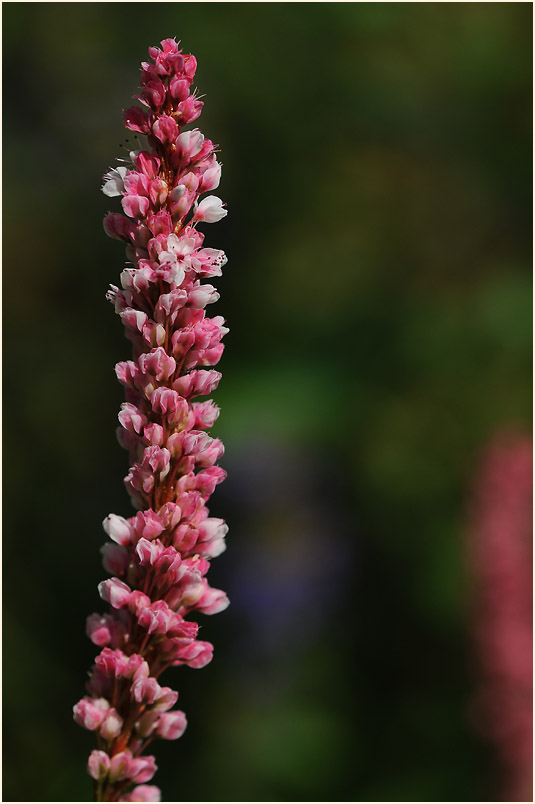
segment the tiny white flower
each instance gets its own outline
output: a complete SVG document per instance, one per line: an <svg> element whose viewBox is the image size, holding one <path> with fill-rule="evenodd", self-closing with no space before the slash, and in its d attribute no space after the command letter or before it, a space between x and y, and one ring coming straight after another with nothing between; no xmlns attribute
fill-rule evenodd
<svg viewBox="0 0 535 804"><path fill-rule="evenodd" d="M103 179L104 183L102 187L102 192L109 197L122 196L125 190L124 183L124 179L128 171L127 167L121 166L120 167L111 169L109 172L104 175Z"/></svg>
<svg viewBox="0 0 535 804"><path fill-rule="evenodd" d="M227 215L227 210L223 208L223 202L217 196L210 195L201 201L195 210L194 215L194 220L207 222L210 223L217 222Z"/></svg>

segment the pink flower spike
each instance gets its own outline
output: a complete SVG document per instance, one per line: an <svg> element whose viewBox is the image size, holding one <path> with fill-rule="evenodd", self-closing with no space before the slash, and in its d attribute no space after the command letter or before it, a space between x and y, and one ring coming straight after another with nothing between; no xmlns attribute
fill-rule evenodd
<svg viewBox="0 0 535 804"><path fill-rule="evenodd" d="M98 652L86 687L88 694L73 706L74 722L95 733L99 749L92 752L87 765L99 801L160 801L160 789L148 784L156 770L155 757L144 755L149 741L178 739L187 727L183 711L172 711L179 693L159 684L160 673L167 667L185 665L199 670L212 660L213 645L198 639L197 615L216 614L229 604L225 592L211 588L206 577L210 560L224 551L227 527L223 520L208 516L208 499L226 473L218 464L224 450L221 440L208 434L220 412L210 399L198 402L216 389L222 375L211 367L220 359L227 330L223 316L210 316L206 309L220 297L209 281L220 275L227 260L223 251L204 247L204 236L196 224L214 223L228 214L222 199L210 194L220 185L221 167L216 158L216 145L198 128L181 130L200 116L204 105L192 83L198 65L194 56L183 52L175 38L165 38L158 47L149 47L149 59L141 63L140 90L134 96L141 104L123 112L126 129L146 136L146 143L104 174L102 191L117 207L104 218L105 234L124 243L126 266L118 269L119 277L105 294L121 321L132 351L114 369L124 391L117 431L118 442L128 452L129 468L123 483L136 510L128 518L111 513L102 524L109 539L101 549L104 568L111 576L97 586L106 610L87 617L86 633Z"/></svg>

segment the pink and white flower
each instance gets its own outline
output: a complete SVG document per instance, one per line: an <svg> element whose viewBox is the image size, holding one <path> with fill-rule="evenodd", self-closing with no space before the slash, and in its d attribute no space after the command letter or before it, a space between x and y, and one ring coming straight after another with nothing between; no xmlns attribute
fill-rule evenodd
<svg viewBox="0 0 535 804"><path fill-rule="evenodd" d="M87 765L100 801L160 801L159 788L146 784L156 772L155 757L143 755L147 739L179 739L187 726L184 712L172 710L179 694L159 684L159 674L168 666L204 667L213 657L213 645L197 638L199 625L191 616L221 612L229 604L225 592L210 587L205 577L212 559L225 550L226 523L208 515L207 500L226 472L216 465L224 450L221 441L206 434L220 413L212 401L193 401L212 393L222 376L218 371L201 367L217 365L223 350L222 338L228 331L221 316L209 317L205 308L220 297L216 289L205 279L219 276L227 258L221 250L204 247L204 236L197 228L198 223L213 223L228 215L222 200L214 195L200 196L219 187L222 166L216 161L215 146L198 128L182 130L201 115L203 103L191 89L197 63L194 56L183 53L175 39L164 39L159 47L149 48L150 61L142 62L140 104L125 111L125 128L147 137L147 147L130 153L130 165L110 169L103 177L102 192L109 198L119 197L123 213L109 212L103 224L107 235L125 242L128 265L120 275L120 287L112 285L107 294L121 320L133 349L132 359L117 363L116 374L126 393L119 414L118 440L128 452L131 466L124 482L137 512L130 518L111 513L102 523L109 540L102 549L104 569L112 575L98 585L99 594L110 610L103 614L94 613L87 619L87 635L100 650L91 671L86 694L74 707L74 721L97 734L99 749L92 752Z"/></svg>

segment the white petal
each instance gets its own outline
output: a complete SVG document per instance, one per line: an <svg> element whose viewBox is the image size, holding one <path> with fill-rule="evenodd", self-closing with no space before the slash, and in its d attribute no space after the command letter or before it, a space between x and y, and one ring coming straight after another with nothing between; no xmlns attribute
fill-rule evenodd
<svg viewBox="0 0 535 804"><path fill-rule="evenodd" d="M112 169L103 176L104 184L101 191L107 196L112 197L123 195L125 189L124 184L124 179L128 171L127 167L122 166Z"/></svg>

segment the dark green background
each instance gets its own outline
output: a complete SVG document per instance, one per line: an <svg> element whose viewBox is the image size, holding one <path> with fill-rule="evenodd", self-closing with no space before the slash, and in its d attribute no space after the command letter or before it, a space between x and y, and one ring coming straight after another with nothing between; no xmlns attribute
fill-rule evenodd
<svg viewBox="0 0 535 804"><path fill-rule="evenodd" d="M462 562L468 492L480 449L503 425L529 429L531 410L531 5L510 3L400 4L4 3L4 800L86 800L91 792L84 765L95 739L72 723L71 712L96 651L84 634L85 615L99 609L101 521L110 512L131 515L122 480L128 464L115 440L116 412L123 397L112 367L130 354L118 319L104 297L108 283L117 282L124 260L122 245L104 237L101 220L117 203L100 194L100 177L121 153L123 108L130 106L147 46L174 35L198 58L197 84L207 103L198 126L220 146L224 168L220 193L231 213L223 222L207 229L207 245L226 249L229 259L216 309L230 324L217 399L223 413L213 432L225 441L228 479L213 496L212 513L229 519L228 551L212 566L212 583L228 589L233 604L226 614L207 620L202 634L216 643L215 661L203 671L173 670L164 681L178 688L191 725L180 742L155 745L165 800L492 800L498 794L495 758L469 725L468 704L476 680L471 663L470 584Z"/></svg>

